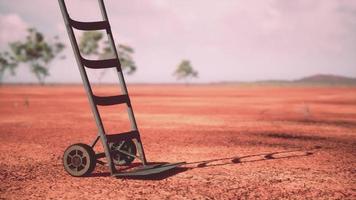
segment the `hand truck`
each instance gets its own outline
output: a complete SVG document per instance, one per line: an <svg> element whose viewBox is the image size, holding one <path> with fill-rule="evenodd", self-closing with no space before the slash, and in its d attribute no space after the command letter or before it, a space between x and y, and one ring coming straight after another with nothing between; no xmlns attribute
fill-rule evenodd
<svg viewBox="0 0 356 200"><path fill-rule="evenodd" d="M64 0L58 0L65 24L71 44L81 76L97 126L98 130L98 135L91 145L79 143L71 145L64 151L63 162L65 170L72 176L88 176L94 169L98 159L106 157L107 163L112 176L121 177L144 176L157 174L177 167L185 163L148 164L145 155L144 150L137 125L125 82L110 26L103 0L98 0L103 21L87 22L76 21L70 17ZM80 53L73 29L85 31L106 30L110 46L116 58L103 60L89 60L82 57ZM86 72L86 68L97 69L112 68L116 68L121 88L121 95L101 97L103 96L96 96L93 92ZM108 106L117 104L126 104L132 131L128 132L116 134L106 134L97 106ZM133 167L129 170L117 169L117 166L132 166L135 158L141 161L140 167ZM104 149L104 153L95 154L93 148L100 139Z"/></svg>

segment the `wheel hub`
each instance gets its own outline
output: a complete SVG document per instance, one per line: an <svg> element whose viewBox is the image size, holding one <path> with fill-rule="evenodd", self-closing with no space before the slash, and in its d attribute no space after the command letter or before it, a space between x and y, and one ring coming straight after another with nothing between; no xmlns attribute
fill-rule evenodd
<svg viewBox="0 0 356 200"><path fill-rule="evenodd" d="M76 156L73 157L72 160L73 165L76 167L80 166L82 163L82 158L81 157L76 155Z"/></svg>

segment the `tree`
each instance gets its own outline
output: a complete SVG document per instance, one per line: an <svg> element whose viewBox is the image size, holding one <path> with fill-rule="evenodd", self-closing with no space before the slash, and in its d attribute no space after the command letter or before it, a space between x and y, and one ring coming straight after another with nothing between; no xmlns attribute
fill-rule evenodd
<svg viewBox="0 0 356 200"><path fill-rule="evenodd" d="M182 60L182 61L177 67L177 68L173 74L175 77L176 75L177 80L179 80L183 79L187 82L189 78L196 78L198 77L198 73L197 71L193 69L189 60Z"/></svg>
<svg viewBox="0 0 356 200"><path fill-rule="evenodd" d="M31 67L31 72L35 75L38 80L40 84L44 84L45 79L49 74L49 65L51 61L56 58L65 47L65 45L61 42L60 42L58 36L54 37L54 42L50 42L46 40L43 34L38 31L34 28L30 28L28 31L28 35L24 41L18 41L9 43L9 51L7 51L0 53L0 81L1 81L6 71L10 71L11 75L15 75L15 68L17 68L19 64L25 64Z"/></svg>
<svg viewBox="0 0 356 200"><path fill-rule="evenodd" d="M87 55L98 55L99 53L98 51L99 47L99 43L103 37L102 33L98 31L92 31L88 32L84 32L84 33L81 37L79 43L79 49L82 54Z"/></svg>
<svg viewBox="0 0 356 200"><path fill-rule="evenodd" d="M108 41L103 41L103 34L98 31L91 31L89 32L84 32L80 39L79 44L79 49L82 54L88 56L98 56L99 60L112 58L115 56L110 45ZM132 74L136 71L137 67L132 57L134 50L132 47L125 45L121 44L117 44L117 51L118 55L121 65L123 71L128 74ZM105 74L107 70L103 70L99 76L99 82Z"/></svg>
<svg viewBox="0 0 356 200"><path fill-rule="evenodd" d="M6 52L0 52L0 82L1 84L4 75L6 71L10 71L11 75L15 75L15 68L17 67L17 63L15 61L14 57L10 55L8 51L4 51Z"/></svg>

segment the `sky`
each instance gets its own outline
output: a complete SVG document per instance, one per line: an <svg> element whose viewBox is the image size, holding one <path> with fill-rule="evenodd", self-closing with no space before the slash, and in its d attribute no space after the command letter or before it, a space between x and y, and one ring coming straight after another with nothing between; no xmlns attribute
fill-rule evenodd
<svg viewBox="0 0 356 200"><path fill-rule="evenodd" d="M356 0L348 0L218 0L105 0L106 6L114 37L115 42L129 45L135 49L134 59L138 68L134 74L126 76L126 80L131 83L165 83L176 82L172 74L179 63L184 59L190 60L192 65L199 73L199 78L193 81L202 83L228 81L248 81L278 79L292 80L315 74L332 74L356 77ZM26 28L35 27L49 39L57 34L66 45L65 60L55 60L50 65L50 75L45 82L81 82L79 73L69 41L57 1L39 0L0 0L0 50L5 50L9 42L23 39L26 35ZM93 0L66 0L71 17L79 21L96 21L101 19L97 1ZM37 82L27 66L19 66L16 76L5 75L4 82ZM104 76L104 82L111 82L116 79L116 74L111 71ZM98 80L98 72L89 71L90 78L93 82Z"/></svg>

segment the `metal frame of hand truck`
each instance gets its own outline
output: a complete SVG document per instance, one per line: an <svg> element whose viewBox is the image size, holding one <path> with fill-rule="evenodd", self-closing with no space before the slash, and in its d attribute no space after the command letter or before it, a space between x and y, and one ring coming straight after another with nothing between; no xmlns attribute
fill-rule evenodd
<svg viewBox="0 0 356 200"><path fill-rule="evenodd" d="M91 145L92 149L100 138L103 145L105 154L111 175L120 177L121 176L141 176L155 174L175 168L184 163L164 164L148 164L145 155L144 150L133 111L121 66L111 30L105 6L103 0L98 0L103 21L87 22L81 22L74 20L70 17L64 0L58 0L65 24L71 44L81 76L85 90L87 94L89 101L96 123L98 130L98 135ZM78 30L87 31L106 30L110 46L115 56L113 59L99 60L89 60L82 57L77 43L73 28ZM121 88L122 95L102 97L94 95L86 71L85 67L95 69L116 68ZM118 104L126 104L132 131L124 133L114 134L107 135L97 106L106 106L115 105ZM136 170L126 171L118 171L113 162L112 153L108 144L111 142L121 141L130 139L134 141L138 152L138 156L132 155L125 151L121 152L127 155L132 156L138 159L142 162L142 166ZM99 153L95 155L98 157Z"/></svg>

